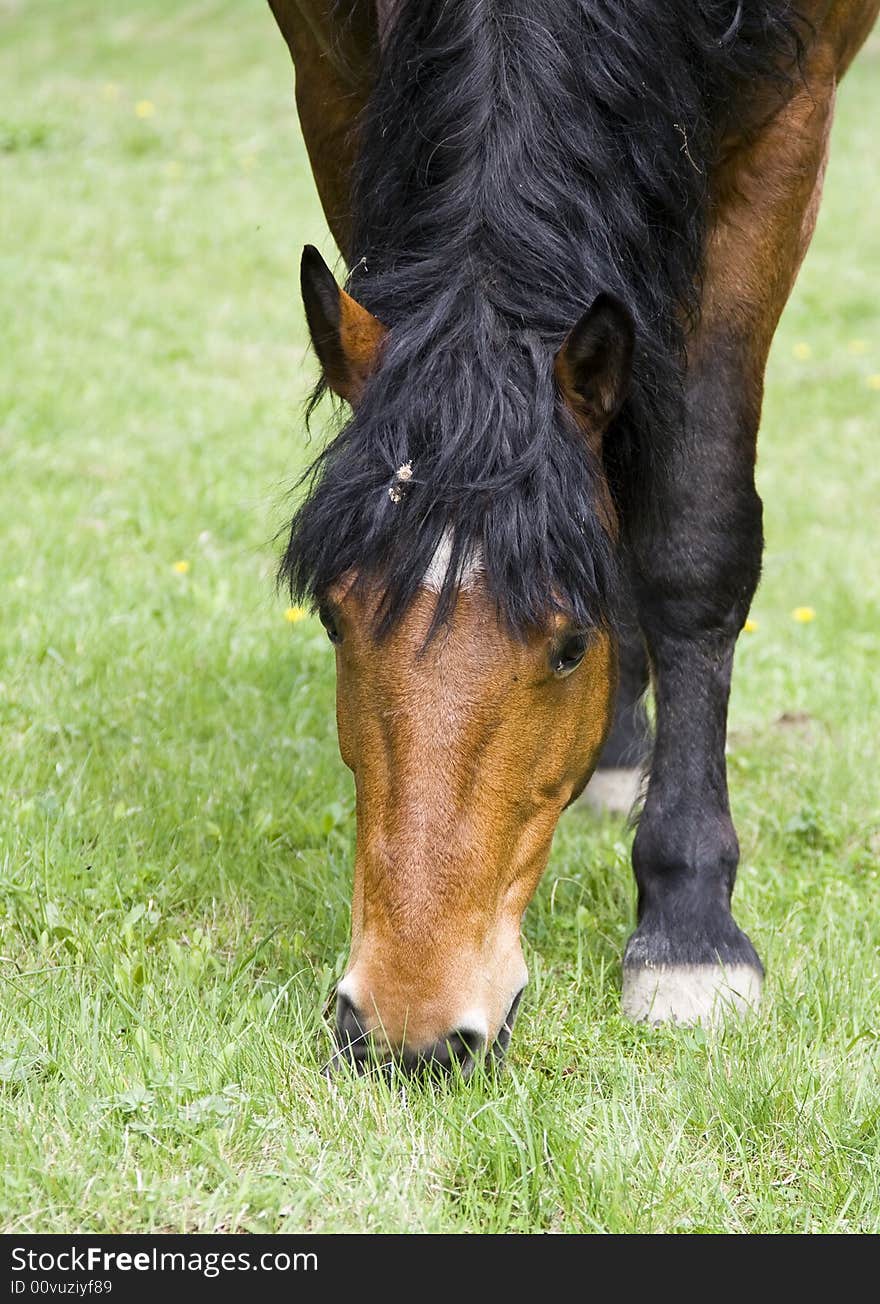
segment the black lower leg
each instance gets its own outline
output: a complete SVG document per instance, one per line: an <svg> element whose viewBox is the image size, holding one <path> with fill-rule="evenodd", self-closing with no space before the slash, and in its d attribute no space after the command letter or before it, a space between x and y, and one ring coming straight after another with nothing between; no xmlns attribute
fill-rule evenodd
<svg viewBox="0 0 880 1304"><path fill-rule="evenodd" d="M731 899L740 852L729 809L725 756L727 709L734 647L759 577L762 544L761 505L753 484L753 453L757 416L738 410L732 385L719 389L718 371L690 391L691 423L687 438L666 457L657 519L665 518L667 527L644 532L636 543L636 598L653 670L657 722L648 793L633 847L633 863L638 889L638 926L624 957L624 1006L635 1018L711 1018L713 1002L729 980L735 1005L755 1000L762 970L754 947L732 918ZM712 414L712 429L705 428L705 413Z"/></svg>
<svg viewBox="0 0 880 1304"><path fill-rule="evenodd" d="M656 631L652 643L657 683L658 729L648 794L633 847L633 863L638 889L638 928L627 948L625 965L749 965L761 969L754 947L733 921L730 906L740 851L729 808L724 749L734 639L717 633L689 639Z"/></svg>
<svg viewBox="0 0 880 1304"><path fill-rule="evenodd" d="M598 769L643 769L647 762L651 751L651 732L645 701L649 683L649 664L643 635L639 626L634 603L630 603L621 618L619 628L618 661L619 679L613 724L599 762Z"/></svg>

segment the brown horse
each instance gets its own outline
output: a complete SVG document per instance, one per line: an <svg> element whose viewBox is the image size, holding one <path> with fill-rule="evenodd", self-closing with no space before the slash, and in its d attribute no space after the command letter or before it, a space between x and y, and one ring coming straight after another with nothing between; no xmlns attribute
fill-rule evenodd
<svg viewBox="0 0 880 1304"><path fill-rule="evenodd" d="M759 577L763 530L753 468L767 352L816 224L837 85L877 18L879 0L671 0L665 5L599 0L269 0L295 62L298 113L327 220L352 273L346 294L313 249L302 259L305 309L326 385L353 407L351 419L317 464L312 492L295 517L284 568L294 590L315 600L337 652L339 747L357 782L357 834L350 962L338 992L337 1032L344 1055L359 1066L369 1054L468 1067L487 1048L505 1049L525 978L520 922L544 868L558 817L594 772L630 773L648 762L648 732L641 702L650 671L657 711L647 794L633 849L640 922L624 956L623 1007L633 1019L692 1021L755 1005L763 978L759 958L730 913L739 850L729 811L724 752L732 653Z"/></svg>

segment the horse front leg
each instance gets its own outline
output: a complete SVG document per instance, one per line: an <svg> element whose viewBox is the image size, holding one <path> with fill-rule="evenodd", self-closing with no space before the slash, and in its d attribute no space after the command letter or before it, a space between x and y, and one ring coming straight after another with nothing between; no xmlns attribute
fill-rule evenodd
<svg viewBox="0 0 880 1304"><path fill-rule="evenodd" d="M820 29L809 51L804 81L758 135L730 148L713 181L713 225L707 242L701 321L689 342L685 421L656 459L655 501L642 516L651 526L630 522L638 616L649 650L657 709L656 734L647 797L632 851L638 891L638 925L624 955L623 1008L632 1019L707 1023L757 1003L764 973L753 945L735 921L730 907L740 852L729 808L725 755L727 712L734 648L759 579L762 548L762 506L754 485L754 460L766 361L773 335L813 232L820 201L837 78L846 63L834 24Z"/></svg>
<svg viewBox="0 0 880 1304"><path fill-rule="evenodd" d="M727 712L734 648L759 578L762 548L762 508L754 484L754 451L760 403L744 404L745 385L735 355L722 365L718 356L689 380L687 433L664 463L660 492L666 528L636 546L636 599L652 665L657 712L656 733L649 786L633 849L633 865L638 888L638 926L624 953L623 998L624 1013L636 1020L713 1021L728 1008L740 1009L757 1003L764 970L751 942L732 917L731 900L740 852L729 806L725 758Z"/></svg>
<svg viewBox="0 0 880 1304"><path fill-rule="evenodd" d="M651 755L652 737L646 702L650 678L647 650L639 623L635 600L630 592L621 612L618 634L618 686L612 727L597 768L583 794L583 802L594 810L611 814L628 815L638 799Z"/></svg>

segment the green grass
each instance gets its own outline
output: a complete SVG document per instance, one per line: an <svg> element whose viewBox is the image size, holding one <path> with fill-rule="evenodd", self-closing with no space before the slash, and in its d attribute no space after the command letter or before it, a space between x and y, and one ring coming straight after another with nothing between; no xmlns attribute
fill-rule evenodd
<svg viewBox="0 0 880 1304"><path fill-rule="evenodd" d="M331 253L296 127L288 55L262 0L146 0L135 7L62 0L36 7L0 0L0 413L2 818L1 822L0 1225L7 1230L880 1231L878 676L880 589L876 559L880 409L880 248L875 235L880 162L875 146L880 50L876 36L844 87L820 232L775 344L759 468L769 527L765 577L739 655L731 725L731 788L743 851L736 909L768 963L767 1001L760 1018L719 1035L628 1027L619 1014L619 962L635 911L625 830L577 811L566 815L525 930L531 979L505 1075L456 1088L343 1082L332 1094L319 1074L330 1044L321 1011L346 955L354 796L335 744L332 654L314 620L288 624L271 582L289 486L305 457L300 406L311 376L296 286L297 253L307 239ZM797 605L816 608L813 624L792 621Z"/></svg>

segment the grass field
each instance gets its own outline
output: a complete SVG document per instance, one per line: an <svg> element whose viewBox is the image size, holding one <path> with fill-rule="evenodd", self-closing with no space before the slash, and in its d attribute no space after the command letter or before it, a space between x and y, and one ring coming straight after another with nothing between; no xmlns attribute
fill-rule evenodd
<svg viewBox="0 0 880 1304"><path fill-rule="evenodd" d="M345 960L354 793L335 746L332 652L315 620L287 623L272 577L291 484L306 455L300 409L311 376L295 274L305 240L331 252L296 129L289 58L263 0L144 0L136 6L0 0L0 393L2 878L0 1050L0 1227L6 1230L880 1231L879 597L876 530L880 485L880 163L874 131L880 106L880 40L876 35L844 87L821 227L772 355L760 470L769 533L765 577L740 647L731 722L731 792L743 850L737 913L768 964L767 1000L760 1018L720 1035L629 1027L618 1014L620 956L635 915L626 830L577 810L566 815L525 930L531 979L505 1074L463 1088L342 1083L334 1096L319 1073L330 1047L322 1009Z"/></svg>

